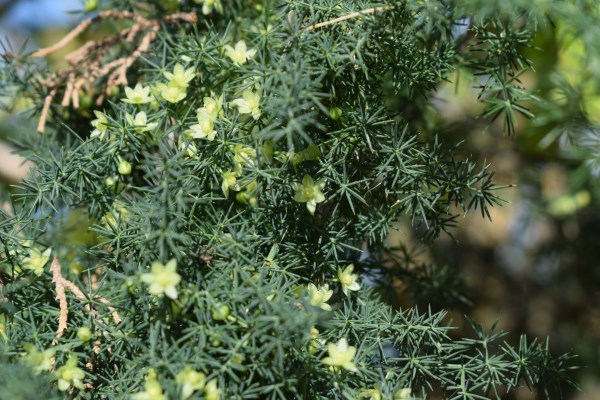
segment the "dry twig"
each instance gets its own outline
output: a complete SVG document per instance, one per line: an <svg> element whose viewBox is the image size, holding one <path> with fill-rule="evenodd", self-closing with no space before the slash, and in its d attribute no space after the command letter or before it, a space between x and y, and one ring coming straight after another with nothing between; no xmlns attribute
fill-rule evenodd
<svg viewBox="0 0 600 400"><path fill-rule="evenodd" d="M57 333L52 345L56 345L58 343L58 339L62 336L67 327L68 317L68 303L65 289L69 290L74 296L80 300L87 302L89 298L83 293L79 287L72 282L62 276L60 264L56 256L54 258L50 268L52 275L52 282L54 283L57 295L56 298L59 302L59 306L60 310ZM121 322L121 318L115 308L111 306L108 300L99 296L92 296L92 298L103 304L105 304L111 313L113 320L117 325ZM89 303L86 303L85 307L89 312L93 314L96 320L98 317L98 312L92 309Z"/></svg>
<svg viewBox="0 0 600 400"><path fill-rule="evenodd" d="M50 90L45 98L37 130L43 133L51 105L59 90L65 88L61 103L63 107L73 106L76 110L79 106L79 91L83 89L89 90L100 81L104 92L97 97L97 104L102 102L105 95L110 93L114 87L127 85L127 71L139 57L150 49L150 45L157 37L161 27L161 23L187 23L192 24L197 21L196 13L178 13L166 16L159 20L150 20L130 12L115 10L108 10L100 13L96 16L84 21L54 45L32 53L29 57L43 57L64 47L95 23L107 19L124 19L132 21L133 25L113 35L97 40L88 42L66 56L68 67L47 77L41 84ZM117 43L136 43L135 49L129 54L109 61L110 56L109 51Z"/></svg>
<svg viewBox="0 0 600 400"><path fill-rule="evenodd" d="M381 7L376 7L365 9L355 12L339 17L329 20L311 25L306 28L305 31L309 31L321 28L327 26L331 25L361 16L372 14L380 12L388 11L394 8L394 6L379 6Z"/></svg>

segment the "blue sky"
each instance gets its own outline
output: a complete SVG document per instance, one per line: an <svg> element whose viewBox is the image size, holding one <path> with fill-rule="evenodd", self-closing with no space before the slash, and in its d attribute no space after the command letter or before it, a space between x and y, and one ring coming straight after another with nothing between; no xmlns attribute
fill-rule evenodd
<svg viewBox="0 0 600 400"><path fill-rule="evenodd" d="M82 9L82 0L19 0L4 17L0 22L0 30L4 31L6 29L21 32L19 33L26 34L36 30L68 25L72 25L81 19L81 14L68 14L68 12Z"/></svg>

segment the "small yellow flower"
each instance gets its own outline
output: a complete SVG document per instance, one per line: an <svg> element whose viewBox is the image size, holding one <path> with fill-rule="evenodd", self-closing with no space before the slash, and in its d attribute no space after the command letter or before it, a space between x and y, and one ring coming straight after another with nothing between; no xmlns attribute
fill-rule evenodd
<svg viewBox="0 0 600 400"><path fill-rule="evenodd" d="M234 100L231 102L237 107L240 114L251 114L254 119L257 120L261 117L260 102L260 94L257 92L253 92L248 89L242 92L242 97Z"/></svg>
<svg viewBox="0 0 600 400"><path fill-rule="evenodd" d="M243 170L243 166L253 166L255 162L256 158L256 151L254 148L237 144L232 149L234 156L234 170L239 176Z"/></svg>
<svg viewBox="0 0 600 400"><path fill-rule="evenodd" d="M217 120L218 117L222 116L223 112L223 97L222 95L215 99L211 97L204 97L204 106L203 108L213 122ZM200 112L201 108L197 111Z"/></svg>
<svg viewBox="0 0 600 400"><path fill-rule="evenodd" d="M357 351L356 347L348 346L347 340L343 338L338 341L338 344L328 343L328 350L329 356L324 358L322 361L325 364L337 368L341 367L349 371L355 372L359 371L352 361Z"/></svg>
<svg viewBox="0 0 600 400"><path fill-rule="evenodd" d="M51 248L46 249L43 253L37 248L34 247L30 249L29 257L22 258L23 268L30 270L37 276L42 276L45 266L49 260L52 250Z"/></svg>
<svg viewBox="0 0 600 400"><path fill-rule="evenodd" d="M172 73L167 71L163 72L164 76L169 80L169 85L171 85L185 90L188 86L189 82L194 79L195 75L195 71L193 67L186 69L180 64L176 64Z"/></svg>
<svg viewBox="0 0 600 400"><path fill-rule="evenodd" d="M167 85L159 82L156 86L159 93L162 98L171 103L177 103L185 98L187 94L185 88L181 88L181 87L170 84Z"/></svg>
<svg viewBox="0 0 600 400"><path fill-rule="evenodd" d="M176 266L177 264L175 259L172 259L165 265L157 261L151 264L151 272L142 274L141 278L144 283L150 285L148 290L150 294L157 296L161 296L165 295L172 299L176 299L178 295L176 287L181 282L181 276L176 271Z"/></svg>
<svg viewBox="0 0 600 400"><path fill-rule="evenodd" d="M217 379L213 379L207 383L205 389L205 399L208 400L219 400L221 392L217 385Z"/></svg>
<svg viewBox="0 0 600 400"><path fill-rule="evenodd" d="M394 400L409 400L413 398L411 392L412 394L412 392L411 388L403 388L394 393Z"/></svg>
<svg viewBox="0 0 600 400"><path fill-rule="evenodd" d="M23 361L32 367L35 373L38 374L44 371L51 371L53 364L53 358L55 354L55 349L50 349L42 351L38 351L34 345L30 343L25 343L24 348L27 353L24 357Z"/></svg>
<svg viewBox="0 0 600 400"><path fill-rule="evenodd" d="M246 43L242 39L235 44L235 48L229 45L225 45L224 48L226 55L235 63L241 65L245 64L247 60L251 59L256 53L256 49L247 49Z"/></svg>
<svg viewBox="0 0 600 400"><path fill-rule="evenodd" d="M310 335L311 339L308 345L308 350L311 355L313 355L316 353L317 349L322 347L325 343L324 339L319 339L319 332L316 328L312 327L310 331Z"/></svg>
<svg viewBox="0 0 600 400"><path fill-rule="evenodd" d="M148 103L154 101L150 95L150 87L141 85L143 84L138 83L132 90L130 87L125 87L126 98L121 99L122 102L133 104L143 104Z"/></svg>
<svg viewBox="0 0 600 400"><path fill-rule="evenodd" d="M108 120L107 115L99 111L94 110L94 112L96 119L91 121L91 125L95 128L92 132L90 138L97 138L100 140L104 140L107 132L108 126Z"/></svg>
<svg viewBox="0 0 600 400"><path fill-rule="evenodd" d="M360 389L358 398L359 400L363 399L372 400L382 400L383 396L383 395L377 386L376 384L372 389Z"/></svg>
<svg viewBox="0 0 600 400"><path fill-rule="evenodd" d="M343 271L338 267L337 275L343 291L346 296L348 295L348 290L357 291L361 288L357 280L359 275L352 273L354 268L353 264L349 264Z"/></svg>
<svg viewBox="0 0 600 400"><path fill-rule="evenodd" d="M185 157L188 158L194 157L197 154L198 150L194 143L185 141L182 137L179 137L178 144L179 144L179 148L180 150L185 151Z"/></svg>
<svg viewBox="0 0 600 400"><path fill-rule="evenodd" d="M205 108L204 107L197 110L198 124L193 125L184 133L190 138L199 139L203 139L205 138L210 141L214 140L216 136L216 132L213 121Z"/></svg>
<svg viewBox="0 0 600 400"><path fill-rule="evenodd" d="M331 306L326 303L331 297L333 294L333 290L330 290L328 285L326 284L318 288L314 284L310 283L307 288L308 292L310 296L310 304L323 310L327 311L331 310Z"/></svg>
<svg viewBox="0 0 600 400"><path fill-rule="evenodd" d="M126 119L129 125L133 126L135 131L140 132L144 132L152 130L156 128L158 124L156 123L147 123L147 117L146 113L142 111L138 113L134 117L129 114L126 114Z"/></svg>
<svg viewBox="0 0 600 400"><path fill-rule="evenodd" d="M188 399L194 392L198 390L202 390L205 386L205 381L206 377L204 373L196 371L190 366L186 366L183 370L178 373L176 377L176 382L181 388L181 396L182 400Z"/></svg>
<svg viewBox="0 0 600 400"><path fill-rule="evenodd" d="M221 187L224 194L227 198L229 195L229 189L238 190L239 190L239 186L237 182L237 175L234 171L228 170L222 174L222 179L223 179Z"/></svg>
<svg viewBox="0 0 600 400"><path fill-rule="evenodd" d="M149 374L149 375L144 385L144 391L131 395L131 400L168 400L168 397L164 394L161 386L154 374Z"/></svg>
<svg viewBox="0 0 600 400"><path fill-rule="evenodd" d="M292 188L296 191L294 200L298 202L306 202L308 211L313 215L316 209L316 204L324 201L325 197L322 192L325 185L325 180L320 180L315 183L312 177L308 175L304 175L302 182L302 184L298 183L293 183Z"/></svg>
<svg viewBox="0 0 600 400"><path fill-rule="evenodd" d="M58 388L62 391L66 391L72 386L81 390L85 388L82 381L85 377L85 372L81 369L77 367L77 356L71 356L65 365L59 368L54 374L55 377L58 381Z"/></svg>
<svg viewBox="0 0 600 400"><path fill-rule="evenodd" d="M221 0L195 0L196 3L203 3L202 12L205 16L206 15L210 14L213 10L214 9L219 13L223 13L223 10Z"/></svg>

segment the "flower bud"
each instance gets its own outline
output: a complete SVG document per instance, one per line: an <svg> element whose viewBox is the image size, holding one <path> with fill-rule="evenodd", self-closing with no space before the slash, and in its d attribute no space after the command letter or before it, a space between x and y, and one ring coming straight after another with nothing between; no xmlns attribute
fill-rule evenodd
<svg viewBox="0 0 600 400"><path fill-rule="evenodd" d="M127 175L131 173L132 168L130 163L122 159L119 162L118 168L118 172L123 175Z"/></svg>
<svg viewBox="0 0 600 400"><path fill-rule="evenodd" d="M85 0L84 4L83 5L86 11L88 12L92 12L96 10L98 6L98 1L96 0Z"/></svg>
<svg viewBox="0 0 600 400"><path fill-rule="evenodd" d="M91 330L87 327L80 327L77 332L77 338L83 342L86 343L92 338L92 334Z"/></svg>
<svg viewBox="0 0 600 400"><path fill-rule="evenodd" d="M338 120L342 115L342 110L338 107L331 107L329 111L330 118L333 120Z"/></svg>
<svg viewBox="0 0 600 400"><path fill-rule="evenodd" d="M221 321L226 320L230 313L230 309L228 305L224 304L220 304L213 308L212 315L213 320L217 321Z"/></svg>

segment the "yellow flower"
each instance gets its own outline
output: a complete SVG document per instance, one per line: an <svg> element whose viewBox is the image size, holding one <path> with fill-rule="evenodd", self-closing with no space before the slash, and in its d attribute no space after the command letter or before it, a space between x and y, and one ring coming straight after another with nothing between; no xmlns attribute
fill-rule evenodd
<svg viewBox="0 0 600 400"><path fill-rule="evenodd" d="M30 343L25 343L24 348L27 353L22 360L32 367L35 373L38 374L44 371L51 371L53 364L53 358L55 353L55 349L50 349L42 351L38 351L34 345Z"/></svg>
<svg viewBox="0 0 600 400"><path fill-rule="evenodd" d="M380 390L378 388L376 384L372 389L360 389L358 399L378 400L382 400L382 394Z"/></svg>
<svg viewBox="0 0 600 400"><path fill-rule="evenodd" d="M195 0L196 3L203 3L202 14L206 15L210 14L213 10L214 8L218 13L223 13L223 10L221 0Z"/></svg>
<svg viewBox="0 0 600 400"><path fill-rule="evenodd" d="M247 60L253 57L256 53L256 49L252 49L248 50L246 44L242 39L235 44L235 48L229 45L225 45L224 48L226 55L235 63L241 65L245 64Z"/></svg>
<svg viewBox="0 0 600 400"><path fill-rule="evenodd" d="M180 87L174 85L170 83L168 85L161 83L156 85L157 88L162 98L169 102L173 103L177 103L185 98L187 94L185 88Z"/></svg>
<svg viewBox="0 0 600 400"><path fill-rule="evenodd" d="M313 355L316 353L317 349L322 347L325 343L323 339L319 339L318 336L319 336L319 332L316 328L312 327L310 331L310 335L311 339L308 345L308 350L311 355Z"/></svg>
<svg viewBox="0 0 600 400"><path fill-rule="evenodd" d="M22 258L23 267L30 270L37 276L41 276L43 273L44 267L49 260L52 250L51 248L46 249L43 253L37 248L31 248L29 253L29 257Z"/></svg>
<svg viewBox="0 0 600 400"><path fill-rule="evenodd" d="M163 390L160 384L156 379L155 374L149 374L149 375L144 385L144 391L134 394L131 397L132 400L166 400L168 399L166 395L164 395Z"/></svg>
<svg viewBox="0 0 600 400"><path fill-rule="evenodd" d="M411 388L403 388L394 393L394 400L408 400L413 398L411 392L412 394L412 392Z"/></svg>
<svg viewBox="0 0 600 400"><path fill-rule="evenodd" d="M242 92L242 97L234 100L231 102L237 107L240 114L251 114L254 119L257 120L261 117L260 102L260 94L257 92L253 92L248 89Z"/></svg>
<svg viewBox="0 0 600 400"><path fill-rule="evenodd" d="M198 390L202 390L205 386L205 381L206 377L204 373L196 371L190 366L186 366L183 370L178 373L176 377L176 382L181 388L181 397L183 400L187 399L192 396L193 393Z"/></svg>
<svg viewBox="0 0 600 400"><path fill-rule="evenodd" d="M208 400L219 400L220 398L220 390L217 385L217 379L213 379L207 383L205 389L205 399Z"/></svg>
<svg viewBox="0 0 600 400"><path fill-rule="evenodd" d="M355 372L359 371L352 361L356 353L356 347L348 346L347 340L343 338L338 341L338 344L328 343L328 350L329 356L324 358L322 361L325 364L337 368L341 367L349 371Z"/></svg>
<svg viewBox="0 0 600 400"><path fill-rule="evenodd" d="M95 128L91 134L91 138L97 138L100 140L104 140L108 128L107 123L108 125L108 120L107 116L103 113L99 111L93 110L94 114L96 115L96 119L91 121L91 125Z"/></svg>
<svg viewBox="0 0 600 400"><path fill-rule="evenodd" d="M198 124L192 125L185 133L189 138L200 139L205 138L210 141L214 140L216 135L216 130L214 129L214 125L213 121L208 113L204 107L197 110Z"/></svg>
<svg viewBox="0 0 600 400"><path fill-rule="evenodd" d="M151 272L142 274L141 280L145 283L150 285L148 290L152 295L161 296L165 295L172 299L176 299L178 295L176 287L181 282L181 276L176 271L176 260L172 259L165 265L159 262L153 262L151 265Z"/></svg>
<svg viewBox="0 0 600 400"><path fill-rule="evenodd" d="M348 290L354 291L358 291L360 289L360 285L357 281L358 275L352 273L354 268L353 264L349 264L343 271L338 267L337 275L343 291L345 295L348 295Z"/></svg>
<svg viewBox="0 0 600 400"><path fill-rule="evenodd" d="M204 97L204 107L198 110L199 113L203 108L213 122L220 116L222 116L223 112L223 97L222 95L215 99L208 97Z"/></svg>
<svg viewBox="0 0 600 400"><path fill-rule="evenodd" d="M326 284L318 288L314 284L310 283L307 288L308 292L310 296L310 304L317 307L327 311L331 310L331 306L326 303L331 297L333 294L333 290L330 290L328 285Z"/></svg>
<svg viewBox="0 0 600 400"><path fill-rule="evenodd" d="M189 82L195 77L195 71L193 67L186 69L180 64L176 64L172 73L167 71L163 72L164 76L169 80L169 86L174 86L185 90L188 86Z"/></svg>
<svg viewBox="0 0 600 400"><path fill-rule="evenodd" d="M194 143L185 141L182 137L179 137L178 142L180 150L185 151L185 157L188 158L194 157L197 154L198 150Z"/></svg>
<svg viewBox="0 0 600 400"><path fill-rule="evenodd" d="M59 368L54 374L54 375L58 381L58 386L59 390L66 391L72 386L81 390L85 388L82 381L85 377L85 372L81 369L77 367L77 356L71 356L65 365Z"/></svg>
<svg viewBox="0 0 600 400"><path fill-rule="evenodd" d="M134 117L127 113L126 115L126 119L129 125L133 126L135 131L140 132L144 132L152 130L156 128L158 124L156 123L147 123L147 117L146 113L142 111L138 113Z"/></svg>
<svg viewBox="0 0 600 400"><path fill-rule="evenodd" d="M154 101L150 95L150 89L148 86L144 86L139 83L132 89L129 87L125 87L126 98L121 99L122 102L133 104L143 104L148 103Z"/></svg>
<svg viewBox="0 0 600 400"><path fill-rule="evenodd" d="M234 171L228 170L222 174L222 179L223 179L221 187L223 192L227 198L229 195L229 190L230 188L234 190L239 190L239 186L237 182L237 175Z"/></svg>
<svg viewBox="0 0 600 400"><path fill-rule="evenodd" d="M234 156L234 162L235 167L234 169L239 176L242 172L244 164L248 166L253 166L255 162L256 158L256 151L254 148L237 144L232 149Z"/></svg>
<svg viewBox="0 0 600 400"><path fill-rule="evenodd" d="M324 201L325 197L322 192L325 185L324 180L320 180L315 183L312 177L308 175L304 175L302 182L302 184L298 183L293 183L292 188L296 191L294 200L298 202L306 202L309 211L313 216L316 209L316 204Z"/></svg>

